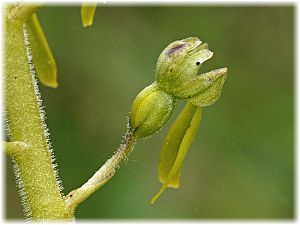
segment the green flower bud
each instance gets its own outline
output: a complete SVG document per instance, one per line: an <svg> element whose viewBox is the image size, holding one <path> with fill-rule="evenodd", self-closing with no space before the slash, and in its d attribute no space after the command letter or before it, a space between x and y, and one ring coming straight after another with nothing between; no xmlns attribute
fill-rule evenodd
<svg viewBox="0 0 300 225"><path fill-rule="evenodd" d="M206 48L208 47L206 43L202 44L199 38L195 37L191 37L182 40L176 41L168 45L159 56L156 66L156 80L159 87L168 92L171 93L174 88L188 80L191 77L196 75L202 63L209 59L213 56L213 53Z"/></svg>
<svg viewBox="0 0 300 225"><path fill-rule="evenodd" d="M209 51L207 43L202 43L197 37L191 37L171 43L165 48L159 57L156 67L156 79L158 87L170 94L176 98L186 100L197 106L202 106L200 107L208 106L216 102L220 95L227 75L227 68L217 69L203 74L197 75L198 70L202 64L213 56L213 52Z"/></svg>
<svg viewBox="0 0 300 225"><path fill-rule="evenodd" d="M135 136L141 138L148 137L162 128L168 120L172 113L174 109L175 101L174 97L165 92L161 90L157 87L156 83L154 83L140 92L134 101L131 109L130 118L130 128Z"/></svg>

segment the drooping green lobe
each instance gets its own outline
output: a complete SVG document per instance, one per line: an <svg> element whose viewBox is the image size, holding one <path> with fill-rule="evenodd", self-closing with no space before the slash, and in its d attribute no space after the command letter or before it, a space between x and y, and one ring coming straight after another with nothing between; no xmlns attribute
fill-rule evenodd
<svg viewBox="0 0 300 225"><path fill-rule="evenodd" d="M151 203L154 203L167 187L178 188L180 183L180 176L183 162L190 147L197 133L198 129L200 125L202 113L202 108L195 106L188 102L185 107L180 114L169 130L162 147L159 164L159 177L160 181L163 185L157 194L152 198Z"/></svg>
<svg viewBox="0 0 300 225"><path fill-rule="evenodd" d="M160 155L159 164L159 169L158 171L159 175L159 179L161 183L166 183L169 174L172 168L177 157L180 146L188 128L195 114L197 107L191 104L187 103L185 107L172 125L167 134L164 140L161 151ZM175 187L175 188L179 187L180 170L176 175L173 179L168 182L168 187Z"/></svg>

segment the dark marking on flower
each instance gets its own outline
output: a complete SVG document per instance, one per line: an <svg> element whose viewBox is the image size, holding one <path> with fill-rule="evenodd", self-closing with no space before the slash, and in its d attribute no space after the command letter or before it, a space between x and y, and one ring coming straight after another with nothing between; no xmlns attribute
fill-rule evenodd
<svg viewBox="0 0 300 225"><path fill-rule="evenodd" d="M185 44L182 44L178 45L168 50L167 54L170 55L174 53L176 51L177 51L185 46Z"/></svg>

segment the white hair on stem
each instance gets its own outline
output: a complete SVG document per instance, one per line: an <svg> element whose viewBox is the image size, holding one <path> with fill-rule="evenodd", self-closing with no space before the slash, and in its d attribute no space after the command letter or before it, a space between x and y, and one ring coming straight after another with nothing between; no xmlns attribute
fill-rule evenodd
<svg viewBox="0 0 300 225"><path fill-rule="evenodd" d="M50 134L46 124L46 118L45 106L42 105L42 101L40 91L39 93L38 81L36 77L36 73L35 68L33 62L33 57L31 52L30 39L27 30L26 22L23 27L24 39L25 46L28 59L29 68L31 72L32 76L32 80L36 98L36 101L38 106L40 118L42 124L44 129L44 133L48 150L51 157L52 167L55 174L56 180L59 187L59 189L62 195L63 186L58 174L57 164L55 162L55 157L50 140Z"/></svg>
<svg viewBox="0 0 300 225"><path fill-rule="evenodd" d="M24 190L24 186L22 181L20 177L20 171L18 165L14 159L12 159L13 167L13 171L15 176L15 180L19 191L19 195L21 199L21 204L23 208L23 212L26 220L29 221L30 221L31 215L31 211L29 205L27 203L26 195Z"/></svg>

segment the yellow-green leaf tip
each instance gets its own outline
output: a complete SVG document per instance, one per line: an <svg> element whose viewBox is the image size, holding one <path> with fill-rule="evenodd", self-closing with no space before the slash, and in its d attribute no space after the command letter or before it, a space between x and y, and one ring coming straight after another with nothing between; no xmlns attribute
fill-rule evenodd
<svg viewBox="0 0 300 225"><path fill-rule="evenodd" d="M29 43L30 45L30 51L32 55L32 59L35 69L38 78L43 85L54 88L58 87L57 78L57 68L55 60L48 43L42 28L39 22L37 15L34 14L28 17L26 25Z"/></svg>
<svg viewBox="0 0 300 225"><path fill-rule="evenodd" d="M87 4L82 4L81 11L81 19L83 27L87 27L92 25L93 23L97 3L89 3Z"/></svg>

